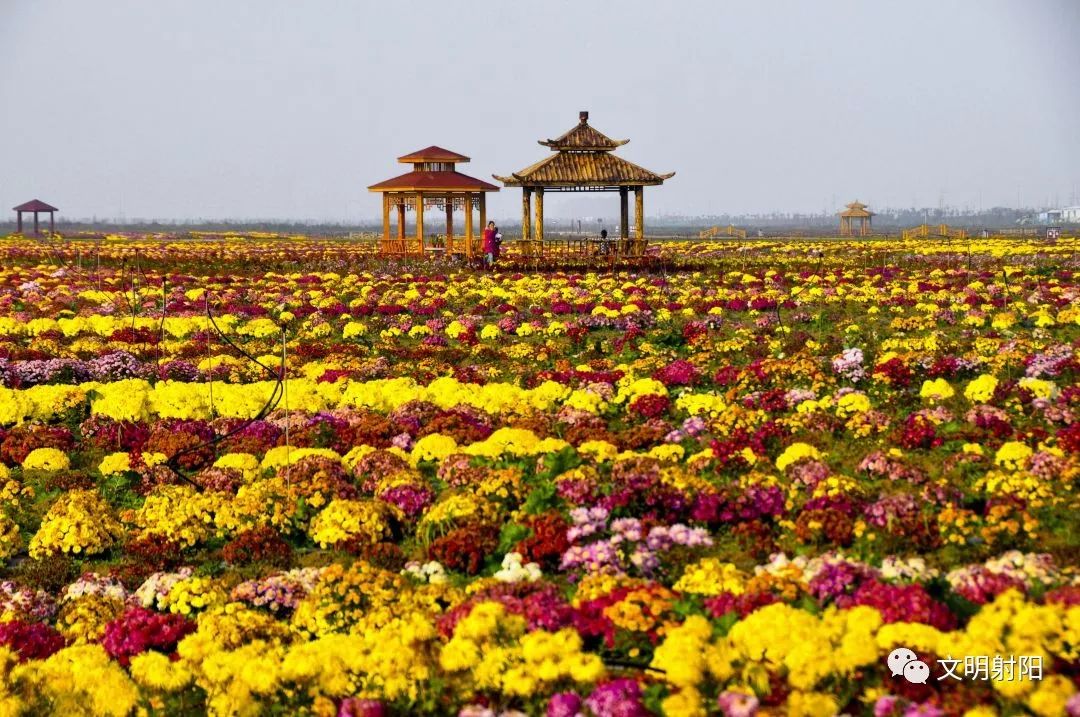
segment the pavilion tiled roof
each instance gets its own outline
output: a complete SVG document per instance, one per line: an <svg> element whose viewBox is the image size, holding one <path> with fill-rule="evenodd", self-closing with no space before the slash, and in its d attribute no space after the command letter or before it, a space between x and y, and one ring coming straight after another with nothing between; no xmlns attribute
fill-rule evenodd
<svg viewBox="0 0 1080 717"><path fill-rule="evenodd" d="M15 207L13 207L13 211L32 212L43 212L58 211L57 208L38 199L33 199L33 200L26 202Z"/></svg>
<svg viewBox="0 0 1080 717"><path fill-rule="evenodd" d="M588 112L581 112L579 124L555 140L539 141L543 145L552 148L555 153L540 161L508 176L492 175L498 180L509 186L588 187L658 185L675 174L658 174L612 154L612 150L627 143L629 140L614 140L588 125Z"/></svg>
<svg viewBox="0 0 1080 717"><path fill-rule="evenodd" d="M483 192L499 191L499 187L485 181L454 171L412 171L367 187L370 191L374 192L397 191L415 191L448 192L462 191Z"/></svg>
<svg viewBox="0 0 1080 717"><path fill-rule="evenodd" d="M430 146L430 147L407 154L398 158L398 162L405 163L439 162L448 163L465 163L470 161L469 157L460 154L437 146Z"/></svg>
<svg viewBox="0 0 1080 717"><path fill-rule="evenodd" d="M854 218L867 217L871 217L875 214L867 210L867 205L863 204L857 200L847 205L847 210L840 212L840 217L849 217Z"/></svg>
<svg viewBox="0 0 1080 717"><path fill-rule="evenodd" d="M659 185L675 173L660 175L608 152L559 152L507 177L494 176L508 186L530 185L565 186Z"/></svg>
<svg viewBox="0 0 1080 717"><path fill-rule="evenodd" d="M613 140L597 130L588 124L588 112L581 112L579 120L579 124L556 139L542 140L538 144L558 150L603 151L611 150L628 143L629 140Z"/></svg>

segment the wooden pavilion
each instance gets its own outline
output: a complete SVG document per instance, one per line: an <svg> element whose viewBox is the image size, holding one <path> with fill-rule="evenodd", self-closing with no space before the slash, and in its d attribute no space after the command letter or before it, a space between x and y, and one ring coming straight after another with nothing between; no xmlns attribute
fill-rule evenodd
<svg viewBox="0 0 1080 717"><path fill-rule="evenodd" d="M645 253L643 191L644 186L660 185L675 173L657 174L613 154L614 150L630 140L613 140L589 125L589 112L581 111L577 125L556 139L540 140L539 144L550 148L554 154L509 176L492 175L506 186L520 186L522 190L522 237L526 253L542 253L544 249L543 200L546 192L618 192L620 199L620 239L615 250L624 255L639 255ZM629 226L628 195L632 188L635 198L634 240L630 238ZM530 219L535 205L535 220Z"/></svg>
<svg viewBox="0 0 1080 717"><path fill-rule="evenodd" d="M55 233L55 213L59 209L38 199L35 199L19 205L13 208L17 215L17 233L21 234L23 231L23 213L32 213L34 217L34 236L40 235L39 226L39 213L48 213L50 218L49 231L50 236Z"/></svg>
<svg viewBox="0 0 1080 717"><path fill-rule="evenodd" d="M867 205L863 204L857 200L847 205L847 209L839 213L840 219L840 236L867 236L871 234L872 228L872 220L873 212L868 211ZM853 230L853 220L858 220L859 224L858 231Z"/></svg>
<svg viewBox="0 0 1080 717"><path fill-rule="evenodd" d="M367 187L369 191L382 193L383 229L380 251L385 254L408 256L422 256L427 252L434 253L461 254L469 258L480 253L479 236L474 234L473 209L478 209L481 229L486 225L486 192L500 191L496 185L456 172L456 164L470 161L469 157L436 146L432 146L397 158L399 162L412 165L412 171ZM445 237L425 244L425 207L445 212ZM459 239L454 236L453 209L464 210L464 235ZM415 238L406 238L406 211L416 211ZM396 232L391 233L391 206L396 209Z"/></svg>

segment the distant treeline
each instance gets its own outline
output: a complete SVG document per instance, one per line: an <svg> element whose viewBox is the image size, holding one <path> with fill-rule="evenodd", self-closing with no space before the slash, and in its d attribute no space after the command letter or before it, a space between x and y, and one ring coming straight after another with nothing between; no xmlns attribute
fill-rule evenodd
<svg viewBox="0 0 1080 717"><path fill-rule="evenodd" d="M1037 210L996 207L979 211L950 208L922 208L874 210L873 227L879 230L899 229L924 224L948 224L953 226L969 228L1013 228L1023 224L1037 214ZM648 221L647 226L657 227L688 228L717 225L722 226L732 225L748 229L798 229L825 230L837 228L839 220L836 214L809 214L776 212L765 214L724 214L713 216L666 216Z"/></svg>
<svg viewBox="0 0 1080 717"><path fill-rule="evenodd" d="M351 234L381 231L381 224L375 221L362 221L355 223L277 220L130 220L121 222L97 218L73 220L57 218L57 231L61 233L99 232L182 233L193 231L220 232L265 232L330 236L347 236ZM758 230L773 234L785 231L807 231L811 233L826 233L839 227L836 214L810 214L777 212L764 214L730 214L687 216L666 215L646 218L648 233L691 234L708 227L733 225L754 232ZM882 209L874 214L873 223L874 230L888 232L922 224L945 224L972 229L996 229L1015 228L1029 223L1039 210L997 207L980 211L949 208ZM594 216L585 222L565 217L547 217L546 226L553 231L593 231L600 223L609 228L617 225L617 218L607 218L598 223ZM0 222L0 235L15 232L15 222Z"/></svg>

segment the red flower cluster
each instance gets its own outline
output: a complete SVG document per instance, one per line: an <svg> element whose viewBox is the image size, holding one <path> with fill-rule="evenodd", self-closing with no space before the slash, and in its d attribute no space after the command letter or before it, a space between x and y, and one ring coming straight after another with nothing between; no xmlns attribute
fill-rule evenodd
<svg viewBox="0 0 1080 717"><path fill-rule="evenodd" d="M514 549L524 557L526 562L537 562L544 571L557 569L561 556L570 546L566 535L570 524L555 511L530 518L526 521L526 525L532 532L530 536L520 541Z"/></svg>
<svg viewBox="0 0 1080 717"><path fill-rule="evenodd" d="M63 636L53 628L43 623L30 623L16 620L0 623L0 644L8 647L18 652L20 663L32 659L44 659L63 648L66 644Z"/></svg>
<svg viewBox="0 0 1080 717"><path fill-rule="evenodd" d="M179 615L158 613L139 607L129 608L120 618L108 623L101 643L108 654L127 667L131 657L151 649L157 650L171 655L182 638L196 629L195 623Z"/></svg>
<svg viewBox="0 0 1080 717"><path fill-rule="evenodd" d="M286 565L290 562L292 555L292 549L274 528L267 526L261 526L242 532L224 546L222 550L222 556L226 562L234 565L261 562L273 565Z"/></svg>
<svg viewBox="0 0 1080 717"><path fill-rule="evenodd" d="M654 394L647 394L638 397L632 401L628 408L632 412L637 414L645 418L657 418L667 414L671 406L671 402L668 397Z"/></svg>

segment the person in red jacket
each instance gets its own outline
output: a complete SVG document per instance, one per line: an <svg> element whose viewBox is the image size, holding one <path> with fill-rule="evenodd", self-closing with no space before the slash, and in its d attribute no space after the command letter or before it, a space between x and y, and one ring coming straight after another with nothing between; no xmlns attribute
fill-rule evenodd
<svg viewBox="0 0 1080 717"><path fill-rule="evenodd" d="M484 255L485 266L490 267L494 265L497 255L498 248L497 245L497 232L494 221L489 221L486 228L483 230L482 239L482 251Z"/></svg>

